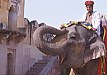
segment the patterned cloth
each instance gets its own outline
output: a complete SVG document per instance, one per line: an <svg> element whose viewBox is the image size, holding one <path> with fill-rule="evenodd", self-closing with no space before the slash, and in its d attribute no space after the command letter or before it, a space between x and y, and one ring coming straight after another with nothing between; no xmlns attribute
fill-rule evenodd
<svg viewBox="0 0 107 75"><path fill-rule="evenodd" d="M69 27L73 25L79 25L77 24L81 25L86 28L88 29L92 29L91 25L89 25L89 24L82 21L80 21L78 22L67 23L61 24L65 26L65 27ZM81 24L79 24L79 23L80 23Z"/></svg>
<svg viewBox="0 0 107 75"><path fill-rule="evenodd" d="M106 75L105 69L106 71L106 65L105 67L106 63L105 65L105 58L106 60L105 56L101 56L103 57L100 57L98 69L98 74L96 75Z"/></svg>
<svg viewBox="0 0 107 75"><path fill-rule="evenodd" d="M106 67L105 74L107 74L107 27L104 25L102 25L101 28L102 32L101 37L103 40L105 45L106 51L106 60L105 63L106 61L105 65Z"/></svg>

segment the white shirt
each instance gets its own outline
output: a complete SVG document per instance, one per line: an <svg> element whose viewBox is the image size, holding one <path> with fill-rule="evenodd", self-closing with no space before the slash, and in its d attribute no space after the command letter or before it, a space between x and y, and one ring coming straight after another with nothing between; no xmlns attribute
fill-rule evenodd
<svg viewBox="0 0 107 75"><path fill-rule="evenodd" d="M100 34L100 13L95 11L93 11L92 18L92 27L96 29L98 30L96 31L99 36ZM85 21L86 17L86 14L88 13L85 13L82 18L81 21Z"/></svg>

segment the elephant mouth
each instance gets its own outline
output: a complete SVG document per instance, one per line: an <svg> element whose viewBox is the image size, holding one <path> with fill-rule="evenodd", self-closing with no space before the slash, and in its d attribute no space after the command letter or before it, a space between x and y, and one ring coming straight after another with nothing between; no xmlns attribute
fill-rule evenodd
<svg viewBox="0 0 107 75"><path fill-rule="evenodd" d="M85 41L83 40L76 41L75 39L68 40L67 44L66 49L65 49L66 51L65 51L65 54L61 55L60 58L61 60L60 61L61 64L64 64L67 68L72 67L72 68L82 67L84 63L83 57L84 57L84 51L85 51ZM65 63L68 62L71 63L71 64ZM72 64L74 64L72 65ZM78 61L77 60L78 60ZM71 62L72 61L72 62Z"/></svg>
<svg viewBox="0 0 107 75"><path fill-rule="evenodd" d="M66 68L79 68L84 66L84 62L83 57L77 58L73 58L75 57L69 58L70 57L66 54L62 55L60 57L60 64L64 65ZM68 64L69 63L71 64Z"/></svg>

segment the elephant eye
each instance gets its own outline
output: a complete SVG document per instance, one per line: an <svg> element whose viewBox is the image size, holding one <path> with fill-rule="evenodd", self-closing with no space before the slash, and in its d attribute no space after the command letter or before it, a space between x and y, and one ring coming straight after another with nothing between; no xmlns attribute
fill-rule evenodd
<svg viewBox="0 0 107 75"><path fill-rule="evenodd" d="M70 37L68 38L72 39L76 39L76 33L70 33Z"/></svg>
<svg viewBox="0 0 107 75"><path fill-rule="evenodd" d="M76 35L74 35L76 34L72 35L71 34L70 39L76 39Z"/></svg>

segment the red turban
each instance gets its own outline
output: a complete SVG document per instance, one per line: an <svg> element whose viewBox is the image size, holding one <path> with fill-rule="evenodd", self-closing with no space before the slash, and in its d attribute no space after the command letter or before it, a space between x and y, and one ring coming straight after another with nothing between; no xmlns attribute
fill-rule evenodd
<svg viewBox="0 0 107 75"><path fill-rule="evenodd" d="M92 1L85 1L85 5L94 5L94 2Z"/></svg>

